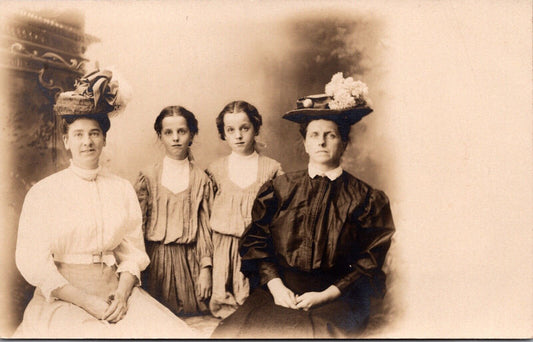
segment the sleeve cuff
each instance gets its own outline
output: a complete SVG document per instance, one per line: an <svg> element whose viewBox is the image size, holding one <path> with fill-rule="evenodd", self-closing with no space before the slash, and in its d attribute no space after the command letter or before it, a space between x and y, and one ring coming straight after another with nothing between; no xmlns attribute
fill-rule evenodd
<svg viewBox="0 0 533 342"><path fill-rule="evenodd" d="M263 285L267 284L269 281L275 278L279 278L280 277L277 271L275 264L272 262L262 261L259 266L260 284Z"/></svg>
<svg viewBox="0 0 533 342"><path fill-rule="evenodd" d="M333 285L335 285L340 291L343 294L347 291L349 287L353 284L361 277L361 273L360 273L356 271L353 272L348 274L334 283Z"/></svg>
<svg viewBox="0 0 533 342"><path fill-rule="evenodd" d="M50 303L58 299L52 295L53 291L66 285L70 283L61 275L62 274L56 273L58 274L48 279L42 284L39 287L40 290L46 301L46 302Z"/></svg>
<svg viewBox="0 0 533 342"><path fill-rule="evenodd" d="M140 269L139 269L138 265L133 262L129 261L123 261L117 268L117 273L121 273L126 271L130 273L135 276L138 280L138 285L141 285Z"/></svg>
<svg viewBox="0 0 533 342"><path fill-rule="evenodd" d="M344 294L345 293L348 286L348 284L343 280L342 280L335 282L333 285L337 287L341 293L342 294Z"/></svg>

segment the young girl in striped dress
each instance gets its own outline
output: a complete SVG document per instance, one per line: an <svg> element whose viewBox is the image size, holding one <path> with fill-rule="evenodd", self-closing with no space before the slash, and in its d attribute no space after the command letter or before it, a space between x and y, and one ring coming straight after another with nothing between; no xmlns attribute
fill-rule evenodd
<svg viewBox="0 0 533 342"><path fill-rule="evenodd" d="M208 167L207 172L213 182L215 194L210 221L213 232L213 289L210 305L211 313L216 317L226 318L242 304L249 294L249 282L240 271L241 262L238 250L239 240L245 229L251 222L251 212L253 203L259 189L263 183L283 173L280 163L272 159L257 153L255 139L262 124L262 117L254 106L244 101L233 101L225 106L216 119L217 128L221 139L226 141L232 150L231 154L215 161Z"/></svg>
<svg viewBox="0 0 533 342"><path fill-rule="evenodd" d="M143 288L177 315L186 316L201 314L209 312L207 302L211 294L211 267L213 250L209 225L209 211L213 197L212 183L204 171L191 161L189 148L198 130L198 123L193 113L180 106L170 106L163 109L155 121L154 128L159 139L165 148L165 157L160 161L147 167L141 171L135 186L143 215L143 228L146 250L150 258L150 264L142 275L142 284Z"/></svg>

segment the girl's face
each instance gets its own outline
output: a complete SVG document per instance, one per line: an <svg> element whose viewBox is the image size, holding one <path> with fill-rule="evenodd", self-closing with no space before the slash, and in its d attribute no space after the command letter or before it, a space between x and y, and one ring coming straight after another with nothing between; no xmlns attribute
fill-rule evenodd
<svg viewBox="0 0 533 342"><path fill-rule="evenodd" d="M223 119L224 125L224 132L225 138L233 152L242 155L250 155L254 150L254 140L256 133L253 125L250 121L246 113L242 112L230 113L225 114Z"/></svg>
<svg viewBox="0 0 533 342"><path fill-rule="evenodd" d="M165 148L167 156L173 159L182 160L188 156L188 149L193 140L193 136L190 131L185 118L181 116L167 116L162 121L162 129L159 137Z"/></svg>
<svg viewBox="0 0 533 342"><path fill-rule="evenodd" d="M101 128L97 121L89 118L81 118L76 120L69 125L67 134L63 136L64 147L71 152L73 164L81 168L88 169L94 169L98 167L99 159L106 141Z"/></svg>

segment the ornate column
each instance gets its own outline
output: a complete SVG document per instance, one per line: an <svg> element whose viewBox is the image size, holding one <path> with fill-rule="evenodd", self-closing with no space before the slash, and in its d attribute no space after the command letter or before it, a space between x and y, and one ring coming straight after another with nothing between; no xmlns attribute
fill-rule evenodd
<svg viewBox="0 0 533 342"><path fill-rule="evenodd" d="M8 176L4 208L6 212L4 216L5 256L4 260L8 266L7 276L11 283L10 291L2 294L1 302L11 308L8 320L1 323L2 336L9 336L21 320L23 311L27 303L31 298L33 288L26 283L15 267L14 256L18 219L25 194L35 182L66 166L68 159L61 145L61 140L52 110L55 98L61 91L74 89L74 80L85 73L84 66L89 61L83 56L89 44L99 41L97 38L84 33L84 17L81 12L70 10L45 10L37 12L20 10L10 12L0 28L0 68L5 86L2 94L3 120L3 142L7 144L8 150L3 160Z"/></svg>

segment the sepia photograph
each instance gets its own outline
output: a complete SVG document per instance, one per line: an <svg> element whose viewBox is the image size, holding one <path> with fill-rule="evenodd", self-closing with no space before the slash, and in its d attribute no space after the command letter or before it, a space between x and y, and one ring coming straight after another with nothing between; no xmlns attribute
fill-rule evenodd
<svg viewBox="0 0 533 342"><path fill-rule="evenodd" d="M524 0L293 1L88 1L0 1L0 101L2 274L0 293L0 338L324 339L533 339L533 83L532 2Z"/></svg>

